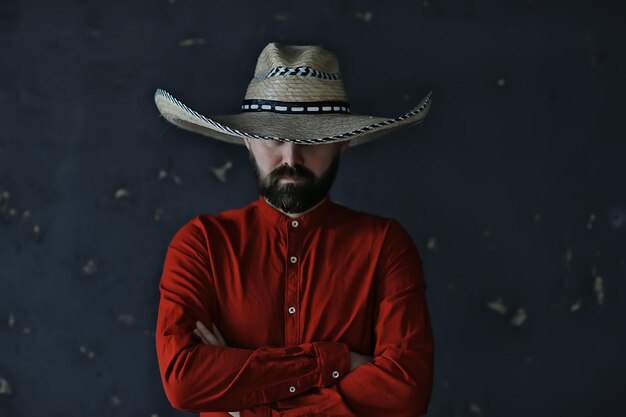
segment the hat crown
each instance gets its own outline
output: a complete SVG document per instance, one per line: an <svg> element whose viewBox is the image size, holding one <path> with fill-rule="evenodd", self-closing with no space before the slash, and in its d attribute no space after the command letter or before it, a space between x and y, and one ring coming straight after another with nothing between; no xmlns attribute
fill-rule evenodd
<svg viewBox="0 0 626 417"><path fill-rule="evenodd" d="M248 86L244 100L241 107L243 112L254 111L268 111L294 114L323 113L350 113L350 108L339 70L337 56L319 45L283 45L275 42L271 42L265 46L258 57L254 75Z"/></svg>
<svg viewBox="0 0 626 417"><path fill-rule="evenodd" d="M254 77L262 77L266 75L273 69L280 67L287 67L291 68L300 67L308 67L316 69L323 72L339 74L339 65L336 55L329 51L319 45L283 45L275 42L271 42L262 50L257 60Z"/></svg>

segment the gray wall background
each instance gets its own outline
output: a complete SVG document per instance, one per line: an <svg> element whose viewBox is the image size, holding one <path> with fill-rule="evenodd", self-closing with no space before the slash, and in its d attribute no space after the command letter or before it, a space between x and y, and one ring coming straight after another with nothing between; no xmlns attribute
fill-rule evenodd
<svg viewBox="0 0 626 417"><path fill-rule="evenodd" d="M434 92L432 110L422 127L399 132L345 153L331 197L349 207L397 218L412 235L424 259L427 292L436 340L436 371L429 416L603 416L623 414L626 271L625 133L623 126L625 79L623 8L615 1L476 0L264 2L179 0L139 1L1 1L0 11L0 416L177 416L164 395L158 373L154 343L159 280L166 247L174 232L193 216L243 206L258 197L245 149L177 129L160 118L152 100L156 87L164 88L202 114L237 113L259 53L266 43L322 44L338 55L353 112L389 116L405 112L430 90ZM233 164L223 184L211 171L229 161Z"/></svg>

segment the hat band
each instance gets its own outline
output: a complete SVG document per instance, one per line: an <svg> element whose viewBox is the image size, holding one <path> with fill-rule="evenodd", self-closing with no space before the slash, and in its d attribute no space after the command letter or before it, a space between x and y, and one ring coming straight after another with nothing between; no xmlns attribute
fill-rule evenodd
<svg viewBox="0 0 626 417"><path fill-rule="evenodd" d="M299 114L339 113L350 114L350 106L348 102L342 101L326 101L304 102L290 102L260 99L247 99L243 101L242 108L243 112L265 111L282 113Z"/></svg>
<svg viewBox="0 0 626 417"><path fill-rule="evenodd" d="M341 80L341 75L338 73L325 72L312 67L307 66L289 67L279 66L271 69L267 74L260 76L253 76L253 80L261 80L269 77L282 76L308 76L331 80Z"/></svg>

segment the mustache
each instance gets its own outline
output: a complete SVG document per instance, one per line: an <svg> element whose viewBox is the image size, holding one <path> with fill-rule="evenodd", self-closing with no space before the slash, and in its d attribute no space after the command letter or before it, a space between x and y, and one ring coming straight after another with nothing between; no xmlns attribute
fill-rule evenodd
<svg viewBox="0 0 626 417"><path fill-rule="evenodd" d="M270 175L273 181L277 181L281 177L286 176L295 177L299 177L307 179L311 178L315 178L312 172L305 168L299 165L293 167L286 165L282 165L273 171Z"/></svg>

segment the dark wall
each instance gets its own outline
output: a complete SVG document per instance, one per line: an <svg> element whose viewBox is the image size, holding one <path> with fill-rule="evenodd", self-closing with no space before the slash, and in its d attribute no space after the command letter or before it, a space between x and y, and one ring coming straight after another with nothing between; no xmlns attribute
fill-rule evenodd
<svg viewBox="0 0 626 417"><path fill-rule="evenodd" d="M172 409L164 394L158 372L154 343L159 278L167 244L176 230L196 214L240 207L258 197L245 148L185 132L161 119L152 99L156 88L164 88L202 114L237 113L259 53L266 43L321 44L338 55L353 112L396 117L433 90L433 108L422 127L400 131L345 153L331 197L355 209L397 218L413 237L423 257L436 345L435 382L428 416L605 416L623 413L626 294L626 138L623 126L625 79L623 9L618 2L513 0L331 1L310 2L161 0L155 1L1 1L0 8L0 416L171 416L185 414ZM229 161L233 164L223 184L211 171Z"/></svg>

